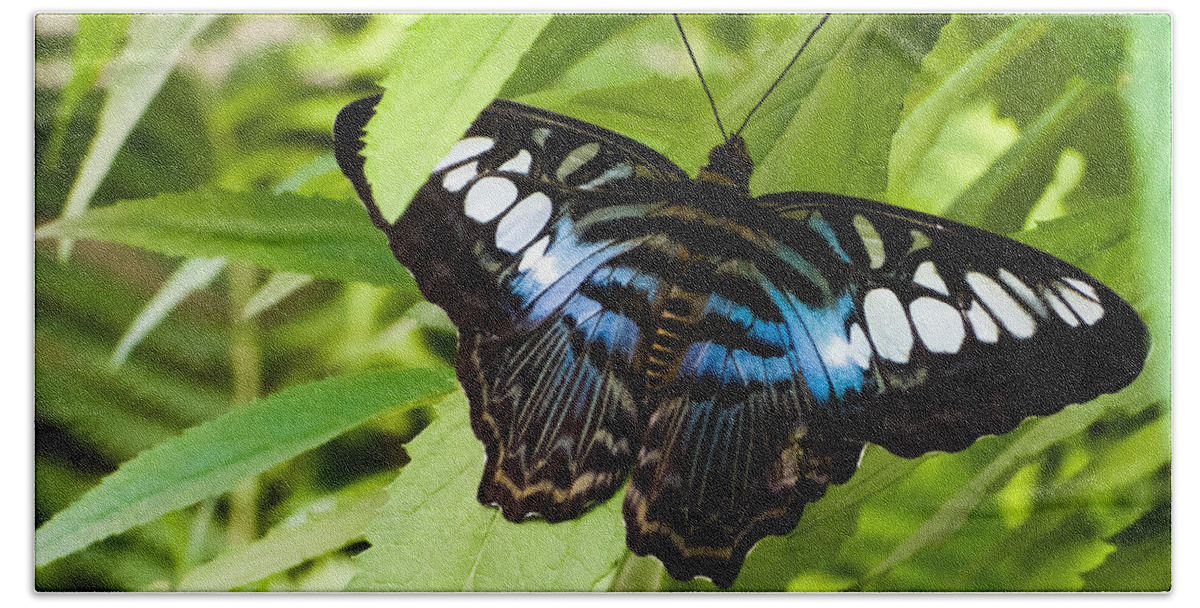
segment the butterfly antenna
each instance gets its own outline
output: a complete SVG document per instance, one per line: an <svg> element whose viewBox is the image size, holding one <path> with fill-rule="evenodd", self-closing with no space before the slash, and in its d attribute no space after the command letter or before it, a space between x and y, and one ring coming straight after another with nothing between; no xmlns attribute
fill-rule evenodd
<svg viewBox="0 0 1200 608"><path fill-rule="evenodd" d="M678 14L674 14L674 19L681 36L700 81L710 103L718 127L725 142L728 143L729 139L718 113L715 101L699 67L696 57L688 40L683 28Z"/></svg>
<svg viewBox="0 0 1200 608"><path fill-rule="evenodd" d="M767 98L773 91L796 62L801 54L829 18L830 14L826 13L812 31L788 64L754 107L749 113L738 130L734 133L734 137L738 137L744 129L753 115L763 104Z"/></svg>

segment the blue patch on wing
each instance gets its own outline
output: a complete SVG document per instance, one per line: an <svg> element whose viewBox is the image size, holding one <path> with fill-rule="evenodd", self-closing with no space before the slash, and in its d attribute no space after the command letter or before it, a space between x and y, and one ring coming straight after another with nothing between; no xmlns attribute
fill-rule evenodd
<svg viewBox="0 0 1200 608"><path fill-rule="evenodd" d="M563 217L555 224L553 236L545 251L536 259L526 262L522 257L521 264L526 267L508 282L508 289L520 298L525 317L519 327L524 330L534 326L559 309L585 281L605 263L640 244L645 238L619 242L612 240L593 242L579 240L574 224L568 217Z"/></svg>
<svg viewBox="0 0 1200 608"><path fill-rule="evenodd" d="M717 294L710 295L704 313L724 316L741 328L747 340L783 352L783 356L767 357L709 340L694 342L684 356L680 370L685 376L716 381L722 386L803 382L819 406L840 412L842 402L848 393L863 393L872 377L869 372L871 356L866 343L852 344L848 329L856 312L853 296L847 292L826 307L813 307L800 302L793 294L780 290L764 279L761 283L783 317L782 323L756 318L750 308Z"/></svg>
<svg viewBox="0 0 1200 608"><path fill-rule="evenodd" d="M826 220L817 213L814 213L809 216L808 223L810 227L824 238L829 244L835 253L847 264L851 263L850 258L841 247L839 241Z"/></svg>

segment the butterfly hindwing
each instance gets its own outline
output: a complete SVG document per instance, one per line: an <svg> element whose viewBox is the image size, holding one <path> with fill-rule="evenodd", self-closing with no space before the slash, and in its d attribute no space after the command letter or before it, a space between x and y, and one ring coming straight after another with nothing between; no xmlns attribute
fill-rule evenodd
<svg viewBox="0 0 1200 608"><path fill-rule="evenodd" d="M658 556L672 576L683 581L704 575L723 587L730 587L751 547L764 536L786 534L795 526L805 505L822 497L828 485L844 483L856 469L863 443L823 437L805 425L805 418L787 381L767 385L762 377L752 378L753 366L740 367L736 357L727 352L719 356L712 375L685 384L686 388L656 402L627 492L624 507L628 545L636 554Z"/></svg>

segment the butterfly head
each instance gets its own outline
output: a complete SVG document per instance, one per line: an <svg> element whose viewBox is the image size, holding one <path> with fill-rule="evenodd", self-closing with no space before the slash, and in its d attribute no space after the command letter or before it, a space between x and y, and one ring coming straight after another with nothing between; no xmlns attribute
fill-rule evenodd
<svg viewBox="0 0 1200 608"><path fill-rule="evenodd" d="M748 152L745 140L740 135L734 135L725 143L714 147L709 154L709 163L700 169L697 176L697 181L715 183L735 187L742 191L744 195L749 196L749 180L754 168L753 161Z"/></svg>

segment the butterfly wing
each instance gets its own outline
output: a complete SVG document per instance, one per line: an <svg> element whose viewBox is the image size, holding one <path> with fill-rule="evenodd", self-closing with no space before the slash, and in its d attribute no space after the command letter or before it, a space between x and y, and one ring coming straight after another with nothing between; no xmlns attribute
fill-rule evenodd
<svg viewBox="0 0 1200 608"><path fill-rule="evenodd" d="M536 513L554 522L577 516L591 504L612 495L631 469L647 416L637 405L642 384L633 379L634 350L656 278L613 261L645 241L645 234L622 228L622 220L642 216L653 200L642 191L645 183L668 183L688 179L682 170L646 146L591 124L508 101L495 100L441 160L395 226L382 225L397 258L412 271L425 297L445 309L460 330L458 375L471 404L473 430L485 445L488 460L479 490L480 502L502 506L504 517L518 521ZM363 128L373 114L377 97L356 102L342 111L335 129L339 162L365 202L372 206L359 150Z"/></svg>
<svg viewBox="0 0 1200 608"><path fill-rule="evenodd" d="M623 503L628 545L636 554L658 556L672 576L682 581L704 575L723 588L731 586L749 550L764 536L785 534L794 528L806 503L822 498L828 485L844 483L856 469L864 443L810 434L789 381L770 381L760 361L747 354L717 353L716 339L704 357L711 366L701 377L685 382L679 393L659 401L648 423L648 429Z"/></svg>
<svg viewBox="0 0 1200 608"><path fill-rule="evenodd" d="M624 504L629 545L636 553L657 555L676 579L705 574L721 586L730 586L751 546L765 535L787 533L797 522L804 504L819 499L829 483L844 483L855 470L863 442L873 442L909 458L934 450L960 451L982 435L1008 432L1029 415L1046 414L1121 388L1139 373L1149 347L1145 326L1127 303L1086 273L1046 254L1006 238L946 220L865 200L820 193L786 193L755 198L756 205L736 205L727 190L680 187L672 205L650 214L700 271L665 275L696 297L694 307L679 306L690 333L673 385L649 396L652 414Z"/></svg>
<svg viewBox="0 0 1200 608"><path fill-rule="evenodd" d="M506 100L494 100L433 170L427 183L419 189L403 215L393 226L381 225L398 260L411 270L426 298L444 308L457 326L507 335L539 323L551 307L544 299L534 319L528 315L529 304L545 285L525 271L537 257L557 260L557 266L536 272L537 278L552 282L573 271L576 285L585 275L578 265L594 268L607 254L594 255L605 245L581 242L572 236L573 221L601 208L622 206L621 195L636 194L641 183L686 180L688 175L660 154L635 141L591 124ZM346 106L334 126L338 162L370 209L373 205L360 152L362 132L378 101L378 95ZM638 210L627 206L610 212L608 219ZM559 289L553 305L560 305L567 290Z"/></svg>
<svg viewBox="0 0 1200 608"><path fill-rule="evenodd" d="M912 457L934 450L958 451L983 435L1007 433L1029 415L1046 415L1125 387L1140 373L1150 344L1146 327L1132 307L1109 288L1074 266L1013 240L952 221L867 200L817 193L784 193L761 197L758 202L791 222L773 234L783 246L801 251L824 270L830 297L849 303L833 324L809 328L827 379L829 397L818 410L828 425L844 437L876 443L901 456Z"/></svg>

